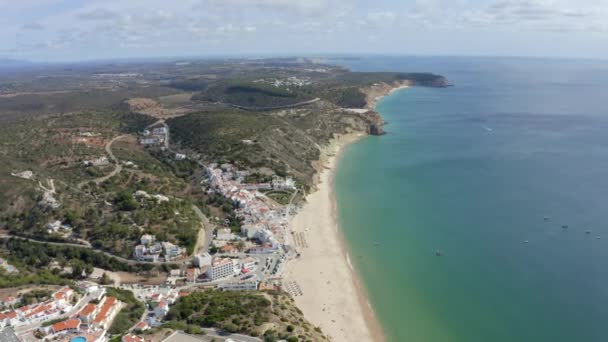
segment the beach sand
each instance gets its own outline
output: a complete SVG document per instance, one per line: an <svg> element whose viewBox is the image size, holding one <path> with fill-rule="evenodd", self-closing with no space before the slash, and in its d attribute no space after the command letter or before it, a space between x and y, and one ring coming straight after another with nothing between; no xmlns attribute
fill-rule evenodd
<svg viewBox="0 0 608 342"><path fill-rule="evenodd" d="M291 226L296 248L302 255L288 262L283 276L285 282L290 284L297 283L303 294L295 296L295 302L310 322L318 326L334 341L383 341L381 330L376 321L355 273L349 262L341 233L338 227L333 181L338 157L343 147L365 136L361 134L349 134L336 139L323 151L320 162L324 165L318 179L317 190L308 196L303 207L293 219Z"/></svg>

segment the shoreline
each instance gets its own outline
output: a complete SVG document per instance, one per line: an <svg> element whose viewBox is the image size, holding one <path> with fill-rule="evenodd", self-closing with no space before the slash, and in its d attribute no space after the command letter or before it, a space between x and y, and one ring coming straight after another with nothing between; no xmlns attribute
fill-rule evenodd
<svg viewBox="0 0 608 342"><path fill-rule="evenodd" d="M373 312L365 294L362 284L350 262L347 248L338 222L334 183L335 174L338 161L345 147L365 137L364 133L343 135L332 140L329 146L323 149L320 163L322 170L318 175L317 189L306 197L306 203L293 219L291 225L294 236L302 236L302 240L306 241L304 245L296 243L296 248L301 256L288 262L283 275L284 281L296 283L302 290L302 295L294 297L295 303L309 321L322 329L323 333L330 337L331 341L384 341L379 323L375 319Z"/></svg>
<svg viewBox="0 0 608 342"><path fill-rule="evenodd" d="M351 262L343 231L339 222L335 184L335 179L338 163L346 147L369 136L363 133L351 133L335 137L329 145L323 148L317 166L320 171L315 176L315 181L311 193L307 195L305 204L290 221L291 233L298 237L294 246L301 256L291 260L287 263L283 277L285 281L297 284L302 290L302 295L294 297L296 305L310 322L319 327L333 341L368 341L381 342L385 341L384 333L368 298L363 282ZM410 84L399 83L391 85L384 83L365 90L368 101L367 108L373 110L381 99L399 90L408 88Z"/></svg>

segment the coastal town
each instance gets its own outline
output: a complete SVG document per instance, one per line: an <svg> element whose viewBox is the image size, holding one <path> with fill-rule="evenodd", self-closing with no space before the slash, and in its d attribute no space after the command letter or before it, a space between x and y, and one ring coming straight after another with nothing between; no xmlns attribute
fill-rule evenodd
<svg viewBox="0 0 608 342"><path fill-rule="evenodd" d="M150 340L138 335L149 329L162 326L171 306L180 298L186 296L193 290L215 288L222 291L284 290L295 296L303 294L296 283L283 284L281 275L288 259L298 257L297 249L291 244L292 238L289 228L291 204L281 205L266 196L264 192L279 191L291 194L292 198L299 191L293 178L275 176L266 183L248 183L244 181L251 171L237 169L234 165L212 163L203 167L205 178L201 183L201 189L207 193L221 196L232 202L241 228L237 230L225 227L220 221L205 232L212 235L200 250L190 256L184 248L150 234L141 235L132 255L132 260L144 263L173 265L163 284L148 286L144 284L120 284L120 288L133 292L137 300L145 304L146 310L140 321L121 337L120 342L145 342ZM127 305L108 293L106 289L114 287L100 284L92 280L77 282L76 288L64 287L51 294L47 299L32 305L21 305L22 297L8 297L0 303L0 325L2 341L107 342L111 336L108 331L119 311ZM168 141L169 127L162 126L141 131L139 144L162 146ZM69 235L72 227L56 219L46 225L48 233ZM167 197L160 194L151 195L141 190L133 193L133 198L161 202L170 201ZM0 259L0 266L8 273L19 271L4 259ZM108 159L104 157L84 162L84 166L107 164ZM228 341L259 341L255 337L242 336L224 339ZM180 341L180 336L174 334L163 341ZM187 158L185 154L175 153L175 159L180 160Z"/></svg>
<svg viewBox="0 0 608 342"><path fill-rule="evenodd" d="M166 95L122 98L106 112L87 112L34 121L27 126L12 129L20 136L34 129L40 143L20 140L6 130L7 142L20 141L20 151L2 150L11 161L0 181L15 185L5 200L0 223L0 299L0 341L123 342L264 341L346 341L375 339L374 321L352 274L352 265L337 227L332 181L336 160L343 147L367 135L383 135L383 119L372 109L379 98L415 83L444 86L444 78L430 74L353 73L343 68L298 59L262 62L230 61L226 64L167 64L156 67L157 77L141 73L97 71L95 77L81 76L94 84L132 82L128 84L147 93L151 84L173 90ZM212 75L203 87L189 76L207 72ZM252 82L237 78L251 72ZM240 74L225 75L226 70L242 70ZM51 149L39 153L39 144Z"/></svg>

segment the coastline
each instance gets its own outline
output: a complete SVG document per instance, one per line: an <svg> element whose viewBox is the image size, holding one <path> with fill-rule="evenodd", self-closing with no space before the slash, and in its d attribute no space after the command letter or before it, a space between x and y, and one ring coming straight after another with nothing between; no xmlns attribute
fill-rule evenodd
<svg viewBox="0 0 608 342"><path fill-rule="evenodd" d="M306 202L290 223L291 231L296 242L295 247L301 256L288 262L283 275L284 281L296 284L302 289L302 295L294 297L295 303L309 321L320 328L333 341L370 341L381 342L385 340L381 327L368 300L363 284L350 261L348 250L339 222L334 182L338 163L345 147L368 136L363 133L351 133L335 137L329 145L323 148L317 166L320 172L316 174L312 192L306 196ZM381 83L365 89L368 104L367 109L372 111L382 98L402 89L410 87L410 83L399 83L391 84Z"/></svg>
<svg viewBox="0 0 608 342"><path fill-rule="evenodd" d="M297 307L301 309L307 319L320 328L333 341L383 341L382 333L364 293L361 284L348 258L348 252L339 228L334 187L334 180L338 158L345 147L367 136L361 133L344 135L334 139L322 152L321 164L323 168L319 174L316 190L306 197L306 203L293 219L291 225L294 235L302 236L303 244L296 243L296 248L302 256L289 261L283 275L284 281L296 283L302 290L302 295L294 297Z"/></svg>

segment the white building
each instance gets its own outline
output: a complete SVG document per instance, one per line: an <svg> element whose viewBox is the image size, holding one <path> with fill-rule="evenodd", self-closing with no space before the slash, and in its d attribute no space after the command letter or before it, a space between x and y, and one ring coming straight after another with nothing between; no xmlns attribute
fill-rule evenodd
<svg viewBox="0 0 608 342"><path fill-rule="evenodd" d="M161 300L155 308L154 311L155 316L161 318L165 316L169 311L169 305L166 300Z"/></svg>
<svg viewBox="0 0 608 342"><path fill-rule="evenodd" d="M204 254L195 255L193 258L193 264L197 267L201 268L199 267L207 266L212 264L212 258L210 254L208 253L202 253Z"/></svg>
<svg viewBox="0 0 608 342"><path fill-rule="evenodd" d="M48 233L52 233L56 232L60 229L62 225L61 221L57 220L52 222L47 223L46 227Z"/></svg>
<svg viewBox="0 0 608 342"><path fill-rule="evenodd" d="M185 154L177 153L175 155L175 160L179 161L184 160L186 159L186 155Z"/></svg>
<svg viewBox="0 0 608 342"><path fill-rule="evenodd" d="M228 258L217 258L213 260L213 261L210 267L208 268L207 273L208 279L215 280L235 275L239 269L235 270L236 261L232 259Z"/></svg>
<svg viewBox="0 0 608 342"><path fill-rule="evenodd" d="M228 228L222 228L217 230L217 240L228 241L233 239L234 237L230 229Z"/></svg>
<svg viewBox="0 0 608 342"><path fill-rule="evenodd" d="M240 262L241 268L244 269L253 270L256 266L257 261L255 258L249 257L247 257L240 260Z"/></svg>
<svg viewBox="0 0 608 342"><path fill-rule="evenodd" d="M166 128L163 125L162 127L158 127L153 129L152 132L153 135L165 135L167 132Z"/></svg>
<svg viewBox="0 0 608 342"><path fill-rule="evenodd" d="M169 242L162 242L162 247L164 251L166 260L172 260L182 255L185 251L184 249Z"/></svg>
<svg viewBox="0 0 608 342"><path fill-rule="evenodd" d="M259 281L255 280L245 280L247 281L234 282L230 282L222 284L219 285L218 288L225 291L245 291L250 290L254 291L258 289L258 287Z"/></svg>
<svg viewBox="0 0 608 342"><path fill-rule="evenodd" d="M257 233L263 228L259 225L249 224L245 224L241 226L241 233L242 233L249 239L251 239L256 238Z"/></svg>
<svg viewBox="0 0 608 342"><path fill-rule="evenodd" d="M154 235L146 234L141 236L140 241L141 244L146 246L156 241L156 239Z"/></svg>

